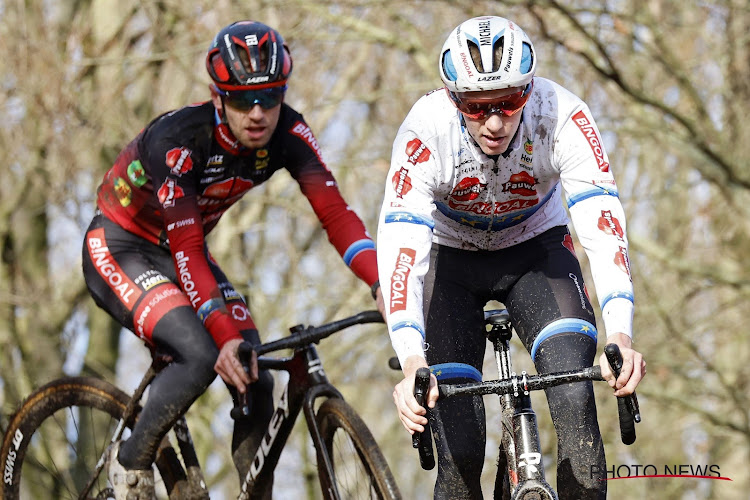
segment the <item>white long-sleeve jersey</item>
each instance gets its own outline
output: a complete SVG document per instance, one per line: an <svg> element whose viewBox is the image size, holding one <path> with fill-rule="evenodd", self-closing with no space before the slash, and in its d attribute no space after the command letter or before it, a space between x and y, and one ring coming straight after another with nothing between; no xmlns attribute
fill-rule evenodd
<svg viewBox="0 0 750 500"><path fill-rule="evenodd" d="M402 363L410 355L424 355L423 279L428 269L431 243L469 250L498 250L528 240L555 226L566 225L569 221L561 195L563 191L576 233L588 256L606 332L632 335L633 291L628 258L625 218L601 136L588 108L582 100L552 81L535 76L533 92L524 109L519 129L506 153L495 158L485 155L466 130L461 116L443 89L429 93L418 100L402 124L395 139L378 229L378 270L387 312L387 321L393 347Z"/></svg>

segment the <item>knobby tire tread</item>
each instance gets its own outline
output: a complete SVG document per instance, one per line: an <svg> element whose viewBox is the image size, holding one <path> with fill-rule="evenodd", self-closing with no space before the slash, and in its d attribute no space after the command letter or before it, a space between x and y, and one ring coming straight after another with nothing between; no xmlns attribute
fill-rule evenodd
<svg viewBox="0 0 750 500"><path fill-rule="evenodd" d="M362 419L350 405L342 399L333 398L325 401L317 411L317 420L329 457L333 457L331 446L334 434L340 429L346 433L356 449L360 461L366 470L381 500L401 500L401 494L384 456L372 434ZM324 475L324 469L319 466L319 474ZM321 484L325 483L325 478L321 477ZM337 467L334 462L334 472Z"/></svg>
<svg viewBox="0 0 750 500"><path fill-rule="evenodd" d="M0 490L0 500L18 500L20 493L21 477L23 462L33 435L43 422L60 410L71 407L84 407L102 411L119 421L130 399L128 395L112 384L96 377L64 377L50 382L31 393L24 401L10 419L0 450L0 460L2 460L3 480ZM162 456L158 463L158 467L168 489L172 489L170 481L185 475L176 456ZM132 422L128 422L126 426L131 427Z"/></svg>

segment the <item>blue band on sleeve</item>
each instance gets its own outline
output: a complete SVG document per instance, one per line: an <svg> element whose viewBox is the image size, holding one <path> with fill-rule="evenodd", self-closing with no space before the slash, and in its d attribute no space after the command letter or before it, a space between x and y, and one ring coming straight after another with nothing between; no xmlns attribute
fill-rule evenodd
<svg viewBox="0 0 750 500"><path fill-rule="evenodd" d="M348 267L354 259L360 252L368 250L375 250L375 245L373 241L369 238L359 240L351 244L343 254L343 260Z"/></svg>
<svg viewBox="0 0 750 500"><path fill-rule="evenodd" d="M213 312L217 310L222 308L224 304L221 299L212 299L205 302L201 305L197 311L197 315L201 322L205 322L206 318Z"/></svg>
<svg viewBox="0 0 750 500"><path fill-rule="evenodd" d="M610 300L618 298L623 298L628 300L632 303L634 300L633 294L629 292L618 291L608 295L602 300L601 305L601 309L603 310L605 306Z"/></svg>
<svg viewBox="0 0 750 500"><path fill-rule="evenodd" d="M575 318L564 318L548 324L537 336L532 346L531 353L532 360L535 360L535 356L540 344L547 339L558 334L567 333L580 333L589 336L596 344L597 338L597 332L596 327L587 321Z"/></svg>
<svg viewBox="0 0 750 500"><path fill-rule="evenodd" d="M598 196L612 196L616 198L620 198L617 189L609 189L601 186L597 186L596 189L593 189L579 193L573 195L569 197L567 204L569 208L578 203L590 198Z"/></svg>
<svg viewBox="0 0 750 500"><path fill-rule="evenodd" d="M471 365L460 363L444 363L430 366L431 371L436 377L438 381L459 378L466 378L481 382L482 380L482 373Z"/></svg>
<svg viewBox="0 0 750 500"><path fill-rule="evenodd" d="M424 225L428 227L432 230L434 227L434 221L430 218L403 211L401 212L392 212L385 215L385 223L393 223L398 222L416 224Z"/></svg>
<svg viewBox="0 0 750 500"><path fill-rule="evenodd" d="M392 329L393 333L400 329L405 328L412 328L418 331L423 339L425 338L425 334L423 328L415 321L408 320L406 321L402 321L397 323L393 325Z"/></svg>

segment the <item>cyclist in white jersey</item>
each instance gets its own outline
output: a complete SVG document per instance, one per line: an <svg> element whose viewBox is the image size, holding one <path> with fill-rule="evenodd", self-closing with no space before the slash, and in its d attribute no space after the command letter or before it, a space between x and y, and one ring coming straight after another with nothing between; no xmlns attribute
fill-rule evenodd
<svg viewBox="0 0 750 500"><path fill-rule="evenodd" d="M405 378L394 389L394 399L403 425L410 433L422 431L428 417L412 396L416 369L429 365L433 374L427 400L437 447L439 469L434 498L481 498L479 483L484 453L484 410L480 397L471 404L463 397L437 404L436 380L480 380L485 345L482 308L489 299L500 300L508 309L518 334L529 351L539 373L591 366L597 353L595 318L567 225L566 202L578 238L589 260L608 342L619 344L625 363L616 382L603 355L599 358L603 373L619 397L633 392L646 371L642 355L632 348L633 293L624 215L609 160L590 110L583 101L553 81L534 76L537 60L529 37L511 21L498 17L479 17L465 21L451 33L440 52L439 69L445 86L420 98L402 124L395 139L378 230L378 265L392 344L400 360ZM605 498L607 482L590 471L605 465L591 383L576 383L546 391L558 438L558 487L560 498Z"/></svg>

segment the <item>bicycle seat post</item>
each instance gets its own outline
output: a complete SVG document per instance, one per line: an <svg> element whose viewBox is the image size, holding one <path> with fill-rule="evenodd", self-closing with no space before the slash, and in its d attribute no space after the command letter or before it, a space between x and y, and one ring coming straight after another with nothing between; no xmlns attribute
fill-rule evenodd
<svg viewBox="0 0 750 500"><path fill-rule="evenodd" d="M512 326L509 314L506 310L493 310L485 312L486 336L493 346L500 379L509 379L514 375L512 371L510 347L509 343L512 336ZM509 393L501 397L501 401L505 409L511 409L513 405L512 397Z"/></svg>
<svg viewBox="0 0 750 500"><path fill-rule="evenodd" d="M486 335L489 341L493 344L499 373L501 379L508 379L511 375L511 364L509 343L512 336L512 324L507 310L494 310L485 312Z"/></svg>

